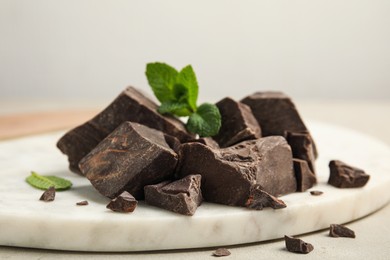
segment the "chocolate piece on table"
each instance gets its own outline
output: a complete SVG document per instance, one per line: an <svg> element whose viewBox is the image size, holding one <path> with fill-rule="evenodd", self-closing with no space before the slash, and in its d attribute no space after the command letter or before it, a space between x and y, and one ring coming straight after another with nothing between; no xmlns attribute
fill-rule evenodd
<svg viewBox="0 0 390 260"><path fill-rule="evenodd" d="M368 181L370 176L362 170L358 168L353 167L342 162L337 160L333 160L329 162L330 174L328 181L328 184L340 188L348 188L363 187Z"/></svg>
<svg viewBox="0 0 390 260"><path fill-rule="evenodd" d="M84 200L86 201L81 201L76 203L76 205L81 206L85 206L89 204L88 201Z"/></svg>
<svg viewBox="0 0 390 260"><path fill-rule="evenodd" d="M297 253L301 253L306 254L311 252L314 248L312 244L303 241L303 240L285 235L285 242L287 250L291 252Z"/></svg>
<svg viewBox="0 0 390 260"><path fill-rule="evenodd" d="M50 186L47 190L46 189L43 193L40 198L40 200L47 202L54 201L55 197L55 196L56 191L53 185L51 188Z"/></svg>
<svg viewBox="0 0 390 260"><path fill-rule="evenodd" d="M146 97L133 87L128 87L105 109L89 121L69 131L58 141L57 146L64 154L68 155L70 166L70 170L76 173L81 173L78 165L81 159L86 155L94 148L106 137L121 124L126 121L136 122L161 131L177 138L183 142L195 137L187 132L183 123L179 120L173 117L167 116L163 116L157 112L157 105L152 101Z"/></svg>
<svg viewBox="0 0 390 260"><path fill-rule="evenodd" d="M293 170L291 149L284 138L280 136L274 136L248 141L244 141L228 148L218 149L214 149L199 143L186 143L181 145L181 149L179 155L179 163L175 173L181 177L195 173L202 175L202 194L205 200L208 201L227 205L240 206L244 207L250 195L251 187L256 184L260 184L263 190L275 196L291 193L296 191L296 180Z"/></svg>
<svg viewBox="0 0 390 260"><path fill-rule="evenodd" d="M172 211L180 214L192 216L195 212L197 208L202 202L202 196L200 187L201 183L201 175L188 175L182 179L172 182L166 181L158 184L152 185L148 185L144 187L145 195L145 200L148 204Z"/></svg>
<svg viewBox="0 0 390 260"><path fill-rule="evenodd" d="M132 212L134 211L136 207L138 202L137 201L129 192L125 191L124 191L117 197L113 199L107 204L106 208L116 212L122 212L127 213Z"/></svg>
<svg viewBox="0 0 390 260"><path fill-rule="evenodd" d="M285 203L281 200L277 198L262 190L260 185L254 185L251 189L250 195L247 201L246 206L248 208L252 209L261 210L265 207L270 207L274 209L279 209L287 207Z"/></svg>
<svg viewBox="0 0 390 260"><path fill-rule="evenodd" d="M287 131L285 134L287 142L288 142L291 147L293 153L293 157L307 161L309 167L313 174L315 174L315 158L313 142L311 135L307 132L291 132Z"/></svg>
<svg viewBox="0 0 390 260"><path fill-rule="evenodd" d="M312 187L317 182L316 177L309 168L307 161L295 158L293 158L294 170L297 181L297 191L299 192L303 192Z"/></svg>
<svg viewBox="0 0 390 260"><path fill-rule="evenodd" d="M284 135L285 131L296 132L308 132L308 130L300 116L293 102L288 96L281 92L265 91L267 92L257 92L241 100L241 102L247 105L251 108L252 112L259 124L261 128L263 136L280 135ZM313 141L314 154L317 158L317 150Z"/></svg>
<svg viewBox="0 0 390 260"><path fill-rule="evenodd" d="M218 248L212 255L216 257L230 256L229 255L231 254L229 250L225 248Z"/></svg>
<svg viewBox="0 0 390 260"><path fill-rule="evenodd" d="M354 231L342 225L336 224L331 224L330 227L329 236L332 237L343 237L354 238L356 237Z"/></svg>
<svg viewBox="0 0 390 260"><path fill-rule="evenodd" d="M314 196L319 196L323 194L323 192L322 191L314 190L309 192L311 193L310 194Z"/></svg>
<svg viewBox="0 0 390 260"><path fill-rule="evenodd" d="M145 185L155 184L171 178L173 175L178 160L178 156L169 146L166 142L164 133L140 124L131 122L126 122L121 125L100 143L86 156L80 161L80 168L82 172L90 181L95 188L103 195L110 198L114 198L124 191L128 191L137 199L142 199L144 195L143 189Z"/></svg>
<svg viewBox="0 0 390 260"><path fill-rule="evenodd" d="M253 115L250 107L242 103L227 97L216 103L221 115L221 127L219 133L212 138L216 140L220 147L227 147L246 140L256 139L261 137L261 130L259 125L257 121Z"/></svg>

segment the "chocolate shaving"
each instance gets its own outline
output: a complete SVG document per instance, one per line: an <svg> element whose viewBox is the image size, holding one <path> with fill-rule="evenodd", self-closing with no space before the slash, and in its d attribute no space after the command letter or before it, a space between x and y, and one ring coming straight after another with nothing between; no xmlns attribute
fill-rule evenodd
<svg viewBox="0 0 390 260"><path fill-rule="evenodd" d="M55 197L55 193L56 191L53 185L52 187L50 187L41 195L40 200L47 202L54 201Z"/></svg>
<svg viewBox="0 0 390 260"><path fill-rule="evenodd" d="M89 201L84 200L86 201L81 201L76 203L76 205L83 206L90 204L87 202Z"/></svg>
<svg viewBox="0 0 390 260"><path fill-rule="evenodd" d="M251 189L250 195L246 203L246 207L251 208L249 209L261 210L265 207L270 207L274 209L278 209L287 207L285 203L281 200L262 190L260 185L254 185Z"/></svg>
<svg viewBox="0 0 390 260"><path fill-rule="evenodd" d="M113 210L111 211L119 212L123 212L127 213L132 212L134 211L137 205L137 200L129 193L130 192L124 191L117 197L110 201L106 208Z"/></svg>
<svg viewBox="0 0 390 260"><path fill-rule="evenodd" d="M342 225L336 224L331 224L330 227L329 236L332 237L342 237L355 238L355 234L354 231Z"/></svg>
<svg viewBox="0 0 390 260"><path fill-rule="evenodd" d="M312 244L303 241L303 240L285 235L285 242L287 250L291 252L298 253L306 254L312 251L314 248Z"/></svg>
<svg viewBox="0 0 390 260"><path fill-rule="evenodd" d="M337 160L333 160L329 162L330 174L328 184L329 184L335 187L342 188L350 188L363 187L368 181L370 176L362 170L358 168L353 167L342 162Z"/></svg>
<svg viewBox="0 0 390 260"><path fill-rule="evenodd" d="M314 196L319 196L323 194L323 192L322 191L314 190L315 191L310 191L310 194Z"/></svg>
<svg viewBox="0 0 390 260"><path fill-rule="evenodd" d="M218 248L212 255L216 257L230 256L229 255L231 254L229 250L225 248Z"/></svg>

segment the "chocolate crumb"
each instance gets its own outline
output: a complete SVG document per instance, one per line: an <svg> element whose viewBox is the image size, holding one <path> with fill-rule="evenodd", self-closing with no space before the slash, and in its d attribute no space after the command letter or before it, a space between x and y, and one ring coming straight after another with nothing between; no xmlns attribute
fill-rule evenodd
<svg viewBox="0 0 390 260"><path fill-rule="evenodd" d="M330 174L328 184L329 184L335 187L342 188L352 188L363 187L368 181L370 176L362 170L358 168L353 167L343 162L337 160L333 160L329 162Z"/></svg>
<svg viewBox="0 0 390 260"><path fill-rule="evenodd" d="M41 195L40 200L47 202L54 201L55 197L55 189L53 185L52 187L50 187Z"/></svg>
<svg viewBox="0 0 390 260"><path fill-rule="evenodd" d="M214 253L213 251L213 256L218 257L229 256L231 254L229 250L225 248L218 248Z"/></svg>
<svg viewBox="0 0 390 260"><path fill-rule="evenodd" d="M314 248L312 244L303 241L303 240L285 235L285 242L287 250L291 252L298 253L306 254L312 251Z"/></svg>
<svg viewBox="0 0 390 260"><path fill-rule="evenodd" d="M124 191L117 197L110 201L106 208L113 210L111 211L128 213L134 211L136 207L138 202L137 201L129 192L125 191Z"/></svg>
<svg viewBox="0 0 390 260"><path fill-rule="evenodd" d="M262 210L265 207L270 207L274 209L278 209L287 207L285 203L281 200L262 190L260 185L254 185L251 189L249 198L248 199L245 205L249 208L258 210Z"/></svg>
<svg viewBox="0 0 390 260"><path fill-rule="evenodd" d="M76 203L76 205L83 206L90 204L87 202L89 201L84 200L86 201L81 201Z"/></svg>
<svg viewBox="0 0 390 260"><path fill-rule="evenodd" d="M344 237L355 238L355 234L354 231L342 225L336 224L331 224L330 227L329 236L332 237Z"/></svg>
<svg viewBox="0 0 390 260"><path fill-rule="evenodd" d="M323 192L322 191L314 190L309 192L311 193L310 194L314 196L319 196L323 194Z"/></svg>

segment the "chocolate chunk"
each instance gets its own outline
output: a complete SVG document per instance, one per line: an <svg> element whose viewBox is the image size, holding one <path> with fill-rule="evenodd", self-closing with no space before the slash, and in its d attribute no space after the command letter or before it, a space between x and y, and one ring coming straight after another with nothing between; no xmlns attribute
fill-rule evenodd
<svg viewBox="0 0 390 260"><path fill-rule="evenodd" d="M90 152L94 148L106 137L121 124L126 121L136 122L161 131L177 138L183 142L194 138L194 136L189 134L186 130L184 124L179 120L173 117L167 116L163 116L157 112L157 105L152 101L143 95L133 87L129 87L124 91L103 111L87 122L69 131L58 141L57 146L62 152L68 156L71 171L81 174L79 167L80 160Z"/></svg>
<svg viewBox="0 0 390 260"><path fill-rule="evenodd" d="M342 225L336 224L331 224L330 227L329 236L332 237L342 237L355 238L355 234L354 231Z"/></svg>
<svg viewBox="0 0 390 260"><path fill-rule="evenodd" d="M301 253L306 254L311 252L314 248L312 244L303 241L303 240L295 238L285 235L285 242L287 250L291 252L297 253Z"/></svg>
<svg viewBox="0 0 390 260"><path fill-rule="evenodd" d="M76 203L76 205L81 206L85 206L89 204L88 201L84 200L86 201L81 201Z"/></svg>
<svg viewBox="0 0 390 260"><path fill-rule="evenodd" d="M201 175L188 175L182 179L172 182L167 181L159 184L145 186L144 190L145 192L145 200L148 204L172 211L181 214L190 216L194 214L197 208L202 202L202 196L200 187L201 183Z"/></svg>
<svg viewBox="0 0 390 260"><path fill-rule="evenodd" d="M370 176L360 169L348 165L340 161L336 160L333 160L329 162L330 174L328 184L340 188L348 188L363 187L368 181Z"/></svg>
<svg viewBox="0 0 390 260"><path fill-rule="evenodd" d="M297 191L301 192L305 191L313 186L316 182L316 177L309 168L307 161L299 159L293 158L294 170L297 181Z"/></svg>
<svg viewBox="0 0 390 260"><path fill-rule="evenodd" d="M286 139L289 144L291 147L293 153L293 157L296 158L301 159L306 161L312 173L315 174L315 158L313 142L311 135L307 132L290 132L288 131L284 134L286 135Z"/></svg>
<svg viewBox="0 0 390 260"><path fill-rule="evenodd" d="M214 149L218 149L220 148L217 142L211 138L209 137L201 137L203 138L194 139L188 142L198 142L210 147Z"/></svg>
<svg viewBox="0 0 390 260"><path fill-rule="evenodd" d="M83 173L100 193L110 198L114 198L123 191L128 191L137 199L142 199L144 195L143 189L145 185L155 184L171 178L178 160L177 154L172 150L166 142L164 134L160 131L132 122L125 122L114 131L89 153L80 163L80 168Z"/></svg>
<svg viewBox="0 0 390 260"><path fill-rule="evenodd" d="M319 196L323 194L323 192L321 191L313 190L315 191L310 191L310 194L314 196Z"/></svg>
<svg viewBox="0 0 390 260"><path fill-rule="evenodd" d="M52 187L50 187L45 191L43 193L40 198L40 200L47 202L54 201L55 197L56 190L55 189L53 185Z"/></svg>
<svg viewBox="0 0 390 260"><path fill-rule="evenodd" d="M177 169L177 173L180 177L196 173L202 175L202 194L205 200L226 205L241 206L245 207L247 200L250 195L251 187L256 184L261 185L263 190L274 196L278 196L296 191L296 181L293 170L291 149L284 138L280 136L273 136L255 140L245 141L230 147L221 149L214 149L199 143L186 143L181 145L181 149L179 155L180 160Z"/></svg>
<svg viewBox="0 0 390 260"><path fill-rule="evenodd" d="M216 140L220 147L227 147L246 140L256 139L261 137L261 131L260 127L252 113L251 109L246 105L240 102L238 102L230 98L224 98L216 104L221 114L221 127L219 133L213 137L215 141Z"/></svg>
<svg viewBox="0 0 390 260"><path fill-rule="evenodd" d="M287 131L294 132L308 132L308 131L295 106L291 99L283 93L279 92L273 92L270 91L266 92L257 92L241 100L241 102L247 105L251 108L252 112L259 124L261 128L263 136L282 135ZM317 152L313 141L314 153L315 157L317 157Z"/></svg>
<svg viewBox="0 0 390 260"><path fill-rule="evenodd" d="M229 250L225 248L219 248L211 255L218 257L229 256L231 254Z"/></svg>
<svg viewBox="0 0 390 260"><path fill-rule="evenodd" d="M251 189L250 195L245 206L252 209L261 210L265 207L270 207L274 209L279 209L287 207L285 203L281 200L277 198L262 190L261 189L260 185L254 185Z"/></svg>
<svg viewBox="0 0 390 260"><path fill-rule="evenodd" d="M106 208L116 212L122 212L127 213L132 212L134 211L136 207L138 202L137 201L129 192L125 191L124 191L117 197L113 199L107 204Z"/></svg>

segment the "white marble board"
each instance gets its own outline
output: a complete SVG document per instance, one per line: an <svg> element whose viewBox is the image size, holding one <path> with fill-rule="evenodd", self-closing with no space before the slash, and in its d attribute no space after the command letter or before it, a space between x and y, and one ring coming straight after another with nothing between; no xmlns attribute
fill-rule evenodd
<svg viewBox="0 0 390 260"><path fill-rule="evenodd" d="M320 196L312 196L307 192L290 194L280 198L287 204L287 208L278 210L268 209L257 211L208 203L202 204L193 217L183 216L140 203L135 212L129 214L115 213L105 208L108 200L95 191L86 179L69 172L67 166L67 160L54 145L63 132L45 134L0 142L0 245L65 250L92 251L135 251L211 247L246 243L281 238L286 234L296 235L327 228L332 223L345 223L364 216L382 207L390 201L390 147L370 137L351 130L316 122L309 122L308 126L314 136L320 155L316 163L319 184L310 190L320 190L325 193ZM338 189L326 184L329 173L328 162L332 159L339 159L354 166L362 168L372 177L365 187L352 189ZM42 192L29 186L24 180L29 175L31 170L47 175L55 175L64 177L72 181L74 185L69 191L57 192L55 201L49 203L38 200ZM89 206L76 206L76 201L89 200Z"/></svg>

